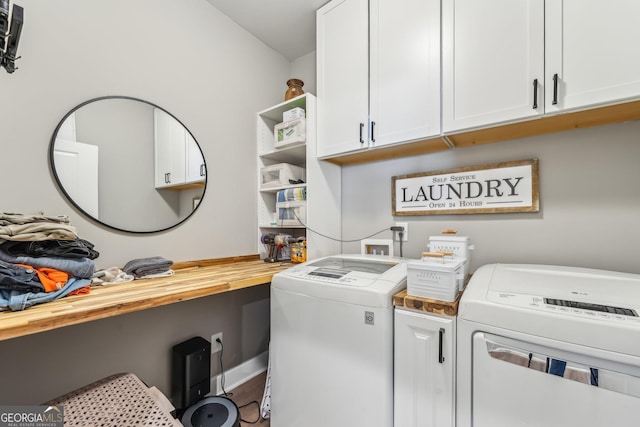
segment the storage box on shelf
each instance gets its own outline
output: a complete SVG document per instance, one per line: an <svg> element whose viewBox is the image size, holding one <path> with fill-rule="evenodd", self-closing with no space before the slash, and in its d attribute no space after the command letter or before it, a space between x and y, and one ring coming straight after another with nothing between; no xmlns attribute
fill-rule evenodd
<svg viewBox="0 0 640 427"><path fill-rule="evenodd" d="M452 259L463 261L463 270L465 281L469 276L470 272L471 254L471 250L475 249L474 245L470 243L470 238L467 236L458 236L456 230L449 229L447 230L443 230L441 236L430 236L428 247L430 252L451 253Z"/></svg>
<svg viewBox="0 0 640 427"><path fill-rule="evenodd" d="M262 167L260 171L261 182L260 183L260 189L263 190L289 186L295 184L290 181L298 183L306 181L305 168L285 163L271 165Z"/></svg>
<svg viewBox="0 0 640 427"><path fill-rule="evenodd" d="M274 129L274 148L282 148L300 143L304 143L306 139L306 127L305 118L300 118L284 122L276 125Z"/></svg>
<svg viewBox="0 0 640 427"><path fill-rule="evenodd" d="M284 202L277 202L276 204L277 214L276 225L289 226L299 226L304 227L306 222L306 201L288 201Z"/></svg>
<svg viewBox="0 0 640 427"><path fill-rule="evenodd" d="M422 260L416 261L411 261L407 263L407 292L409 295L426 298L444 301L455 301L460 291L463 291L464 281L464 261L442 253L424 252Z"/></svg>
<svg viewBox="0 0 640 427"><path fill-rule="evenodd" d="M261 237L268 233L287 234L297 238L306 236L307 256L310 259L342 252L339 240L327 239L319 234L308 232L312 229L322 234L339 239L341 230L340 221L340 182L341 172L339 166L317 159L316 148L316 98L311 94L304 94L257 113L258 192L257 204L258 230L258 248L261 258L269 258L269 249L261 241Z"/></svg>

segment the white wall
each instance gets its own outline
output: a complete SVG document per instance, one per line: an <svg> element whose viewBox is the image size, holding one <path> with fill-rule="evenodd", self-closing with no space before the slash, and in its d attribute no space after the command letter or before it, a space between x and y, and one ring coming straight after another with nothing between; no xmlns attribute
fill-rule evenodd
<svg viewBox="0 0 640 427"><path fill-rule="evenodd" d="M317 94L316 89L316 51L315 51L298 58L291 62L291 72L290 74L291 78L296 78L301 79L304 83L303 89L306 93Z"/></svg>
<svg viewBox="0 0 640 427"><path fill-rule="evenodd" d="M158 255L177 261L204 259L257 253L256 202L255 113L282 101L291 63L238 26L204 0L126 0L102 1L66 0L51 1L20 0L26 15L19 51L18 69L12 76L0 69L0 141L4 162L0 169L1 211L29 213L41 210L50 215L69 214L81 237L94 243L101 256L96 260L99 268L122 266L130 259ZM111 231L83 217L64 199L55 185L48 166L48 144L55 127L67 112L85 100L106 95L125 95L147 100L168 110L188 127L202 147L208 167L209 180L206 193L196 214L180 227L159 234L137 235ZM86 383L107 372L125 370L144 371L143 379L168 392L167 352L172 345L194 333L225 331L225 364L230 368L266 349L267 312L246 310L247 305L268 301L268 292L256 288L238 296L212 297L196 304L186 303L54 331L0 343L3 363L0 367L0 403L35 404L69 390L69 385ZM241 340L260 343L256 348L241 350ZM46 378L41 378L42 368L32 370L34 362L49 368ZM34 352L44 356L39 361L33 359ZM246 312L243 319L235 319L240 312Z"/></svg>
<svg viewBox="0 0 640 427"><path fill-rule="evenodd" d="M409 241L404 244L404 257L418 258L426 248L429 235L439 235L442 229L456 228L459 235L470 236L476 248L472 253L472 271L485 263L541 263L577 266L640 273L640 169L637 164L640 157L640 121L565 132L405 158L343 168L342 183L343 239L356 239L389 227L396 221L409 222ZM540 213L535 213L393 217L391 207L391 176L531 158L539 158L540 196ZM360 252L359 244L352 243L343 245L344 252ZM391 231L379 234L376 238L391 238Z"/></svg>

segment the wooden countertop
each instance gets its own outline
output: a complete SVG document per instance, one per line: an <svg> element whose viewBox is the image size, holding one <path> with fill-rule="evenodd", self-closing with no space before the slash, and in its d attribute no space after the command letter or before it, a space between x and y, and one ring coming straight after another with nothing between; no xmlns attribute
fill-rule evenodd
<svg viewBox="0 0 640 427"><path fill-rule="evenodd" d="M50 302L33 306L22 311L14 312L0 312L0 340L3 340L90 321L202 297L269 283L273 275L292 266L292 263L266 263L256 255L238 257L177 263L172 266L176 273L169 277L136 280L125 283L94 287L88 295L69 296Z"/></svg>

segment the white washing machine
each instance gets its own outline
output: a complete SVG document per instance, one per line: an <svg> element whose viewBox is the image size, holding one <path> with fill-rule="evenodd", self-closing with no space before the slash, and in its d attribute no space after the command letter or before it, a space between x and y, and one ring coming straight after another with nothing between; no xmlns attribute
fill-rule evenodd
<svg viewBox="0 0 640 427"><path fill-rule="evenodd" d="M391 427L393 423L393 295L406 287L406 265L400 258L358 255L337 255L304 263L274 275L271 285L271 341L270 345L271 377L271 427L353 427L357 426L378 427Z"/></svg>
<svg viewBox="0 0 640 427"><path fill-rule="evenodd" d="M605 427L634 424L640 417L640 275L635 275L590 269L537 265L492 264L481 267L473 275L460 302L458 315L457 360L457 427L516 427L533 426L556 427Z"/></svg>

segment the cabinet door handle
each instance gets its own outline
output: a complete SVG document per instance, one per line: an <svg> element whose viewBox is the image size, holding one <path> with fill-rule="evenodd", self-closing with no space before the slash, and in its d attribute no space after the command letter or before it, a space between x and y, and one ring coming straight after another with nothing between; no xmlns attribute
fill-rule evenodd
<svg viewBox="0 0 640 427"><path fill-rule="evenodd" d="M534 79L533 84L533 105L532 107L534 110L538 108L538 79Z"/></svg>
<svg viewBox="0 0 640 427"><path fill-rule="evenodd" d="M558 103L558 75L556 72L553 77L553 97L552 104L555 105Z"/></svg>
<svg viewBox="0 0 640 427"><path fill-rule="evenodd" d="M203 177L205 176L205 164L201 164L200 167L200 176Z"/></svg>
<svg viewBox="0 0 640 427"><path fill-rule="evenodd" d="M168 183L166 184L170 183L170 173L165 173L165 183Z"/></svg>
<svg viewBox="0 0 640 427"><path fill-rule="evenodd" d="M372 121L371 124L371 142L374 143L375 143L375 121Z"/></svg>
<svg viewBox="0 0 640 427"><path fill-rule="evenodd" d="M439 331L439 354L438 359L439 363L443 363L445 359L443 355L443 337L445 332L445 328L440 328Z"/></svg>
<svg viewBox="0 0 640 427"><path fill-rule="evenodd" d="M360 128L359 139L361 144L364 144L363 135L364 123L360 123Z"/></svg>

